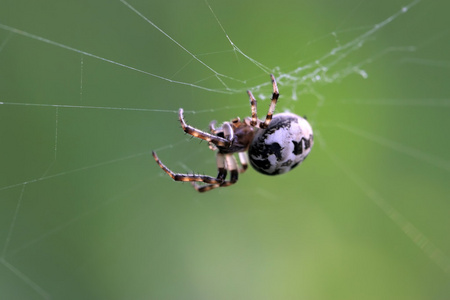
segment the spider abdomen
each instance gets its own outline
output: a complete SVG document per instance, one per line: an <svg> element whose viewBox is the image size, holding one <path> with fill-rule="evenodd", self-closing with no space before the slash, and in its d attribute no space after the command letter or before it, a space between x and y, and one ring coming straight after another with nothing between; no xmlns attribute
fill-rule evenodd
<svg viewBox="0 0 450 300"><path fill-rule="evenodd" d="M282 113L274 115L267 129L258 129L250 145L248 153L250 162L254 169L261 173L268 175L276 175L285 173L296 167L306 158L310 151L313 144L313 134L311 126L306 119L292 113Z"/></svg>

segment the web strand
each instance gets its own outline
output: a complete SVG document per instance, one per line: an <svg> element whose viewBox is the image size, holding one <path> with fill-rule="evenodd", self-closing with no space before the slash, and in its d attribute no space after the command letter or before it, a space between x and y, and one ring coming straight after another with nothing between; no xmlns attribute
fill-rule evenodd
<svg viewBox="0 0 450 300"><path fill-rule="evenodd" d="M347 131L366 139L373 141L379 144L387 147L391 149L407 155L411 157L425 162L429 164L442 169L450 173L450 162L415 149L385 138L350 126L341 123L337 123L336 126Z"/></svg>
<svg viewBox="0 0 450 300"><path fill-rule="evenodd" d="M21 207L23 199L26 183L24 183L21 190L14 213L9 229L8 233L2 253L0 259L0 263L7 268L14 274L41 296L45 299L51 299L51 295L17 268L11 264L6 260L6 255L7 255L11 239Z"/></svg>
<svg viewBox="0 0 450 300"><path fill-rule="evenodd" d="M80 103L83 99L83 64L84 66L83 58L83 54L81 54L80 57Z"/></svg>
<svg viewBox="0 0 450 300"><path fill-rule="evenodd" d="M21 280L26 284L32 288L35 292L45 299L49 300L52 299L51 295L34 281L27 276L21 271L16 267L11 264L3 258L0 258L0 263L6 267L7 268Z"/></svg>
<svg viewBox="0 0 450 300"><path fill-rule="evenodd" d="M267 74L269 74L273 72L272 70L265 66L261 63L252 58L239 49L231 39L227 33L225 29L209 3L207 0L205 0L205 2L215 19L221 29L222 30L233 49L233 51L237 52L243 56L248 60L258 67L260 69Z"/></svg>
<svg viewBox="0 0 450 300"><path fill-rule="evenodd" d="M44 299L50 299L51 295L41 286L23 269L12 265L12 256L41 242L58 233L62 233L74 224L79 224L88 216L100 211L118 199L132 194L135 186L129 189L125 188L118 194L79 214L73 213L64 222L29 239L14 249L15 236L18 232L17 222L24 213L23 201L25 193L30 184L38 184L50 179L103 167L127 160L146 156L150 157L151 150L145 151L133 149L130 155L116 155L114 159L68 169L49 175L55 163L64 157L64 145L58 146L59 135L63 143L65 127L60 128L59 120L63 121L67 110L90 110L136 112L149 112L152 117L156 115L177 114L178 110L164 109L165 103L159 103L156 109L108 106L110 102L104 102L105 106L89 106L84 96L84 88L88 92L90 76L84 76L86 71L90 71L87 57L120 67L121 72L126 69L173 84L214 93L233 94L244 91L233 86L247 84L247 80L238 79L219 72L208 63L204 55L234 53L237 61L241 55L264 75L274 72L278 73L276 77L284 89L283 94L288 95L287 88L292 88L292 99L296 100L298 95L311 94L318 100L308 117L312 116L313 123L318 117L323 105L328 100L314 88L319 84L338 83L351 74L358 74L365 79L371 75L363 69L368 65L394 52L412 52L418 50L417 46L400 46L386 47L381 51L354 62L349 58L366 43L375 39L375 35L420 2L415 0L373 26L341 29L348 19L365 2L361 1L335 29L331 34L334 39L335 46L328 48L325 54L316 59L296 64L285 70L280 67L270 68L243 52L232 40L208 1L204 1L232 49L214 52L198 54L192 52L151 20L125 0L119 0L126 8L120 6L124 11L133 13L155 29L169 41L174 48L191 58L186 65L182 65L172 77L161 76L156 73L108 59L1 23L0 28L8 33L0 44L0 54L4 53L14 35L19 35L26 38L79 54L74 60L80 62L73 72L78 76L74 80L76 100L79 86L79 104L59 104L35 103L26 103L26 99L19 99L16 103L12 97L0 103L0 107L13 106L37 110L41 108L55 109L54 140L48 143L47 153L53 151L53 159L41 177L33 177L27 181L25 176L12 184L0 187L0 192L16 188L20 191L19 197L14 199L15 208L11 220L7 225L5 242L0 257L0 264L31 288ZM408 239L425 254L425 260L429 259L446 273L450 273L450 258L420 230L413 224L384 197L376 187L370 185L346 163L342 159L326 148L326 141L321 134L320 123L315 133L318 141L332 161L344 174L350 183L358 189L389 218ZM445 171L450 171L450 162L388 138L341 123L335 123L330 125L350 134L354 138L367 140ZM381 105L418 106L444 108L450 107L450 100L434 98L431 94L429 99L369 99L347 100L341 102L359 105ZM186 70L190 63L195 63L208 73L207 77L189 82L170 79ZM446 60L404 57L399 62L435 68L450 68L450 62ZM248 107L248 103L243 99L240 105L198 109L184 111L191 114L208 113L237 108ZM272 193L269 188L258 186L255 192L277 204L278 193ZM363 32L346 43L340 35L345 32ZM164 150L178 146L187 140L180 141L156 147L156 151ZM255 91L260 91L271 83L265 80L260 84L248 88ZM212 78L221 85L220 89L210 88L206 82ZM163 125L155 121L150 127L159 129ZM189 155L177 164L188 170L184 163ZM448 29L437 37L448 35ZM145 168L153 167L150 162ZM161 174L153 173L152 178ZM308 44L317 42L320 38ZM264 99L264 94L258 98ZM153 137L151 132L149 138Z"/></svg>
<svg viewBox="0 0 450 300"><path fill-rule="evenodd" d="M233 80L238 81L237 79L227 76L216 71L211 67L198 58L198 56L193 54L187 49L159 27L153 22L146 17L140 12L137 10L126 1L124 0L120 0L122 3L135 13L141 18L156 29L185 52L189 54L194 60L198 62L202 65L209 70L214 73L215 76L225 86L224 82L220 79L223 78L221 77Z"/></svg>
<svg viewBox="0 0 450 300"><path fill-rule="evenodd" d="M24 183L23 185L22 183L22 188L20 193L11 223L9 229L7 237L5 243L2 253L1 258L5 259L8 249L15 226L17 218L18 215L20 210L23 198L24 191L25 189L26 183Z"/></svg>
<svg viewBox="0 0 450 300"><path fill-rule="evenodd" d="M81 54L88 57L103 61L147 75L153 77L176 84L184 85L208 91L212 92L230 94L232 91L214 89L201 86L190 83L174 80L152 73L127 65L84 51L53 41L25 31L2 24L0 24L0 29L1 29L36 40L58 47Z"/></svg>
<svg viewBox="0 0 450 300"><path fill-rule="evenodd" d="M440 268L446 273L450 273L450 258L424 235L420 230L409 221L397 210L391 205L375 190L364 181L361 176L360 176L353 171L340 159L331 151L326 151L327 154L331 159L344 173L356 185L365 193L367 197L381 209L386 216L390 218L403 233L419 248L424 252L426 256L430 259Z"/></svg>
<svg viewBox="0 0 450 300"><path fill-rule="evenodd" d="M360 74L363 78L367 78L367 73L360 68L391 52L396 51L414 51L415 47L391 47L358 63L350 65L343 69L334 70L338 65L341 62L351 54L359 49L373 36L382 29L407 12L413 7L418 4L421 0L415 0L400 9L399 11L371 27L363 33L350 41L342 45L337 42L337 46L327 53L313 62L305 64L291 71L281 73L278 77L279 81L290 85L297 86L301 84L306 85L319 82L326 83L336 82L346 77L351 74ZM336 33L333 33L334 37L337 38Z"/></svg>

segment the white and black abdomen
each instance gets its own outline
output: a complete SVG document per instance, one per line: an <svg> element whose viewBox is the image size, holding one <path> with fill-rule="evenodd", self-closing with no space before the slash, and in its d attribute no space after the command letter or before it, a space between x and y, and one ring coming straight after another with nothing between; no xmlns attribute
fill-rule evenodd
<svg viewBox="0 0 450 300"><path fill-rule="evenodd" d="M274 115L267 129L259 129L256 133L250 145L248 153L250 162L254 169L261 173L268 175L276 175L285 173L294 168L306 158L310 151L313 144L313 134L311 126L306 119L292 113L282 113Z"/></svg>

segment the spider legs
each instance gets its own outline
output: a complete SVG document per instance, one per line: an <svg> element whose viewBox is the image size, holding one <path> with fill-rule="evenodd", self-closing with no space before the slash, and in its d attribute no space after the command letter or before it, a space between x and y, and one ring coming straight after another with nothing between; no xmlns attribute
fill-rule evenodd
<svg viewBox="0 0 450 300"><path fill-rule="evenodd" d="M176 173L172 171L162 163L154 151L152 151L153 157L157 163L173 180L178 181L191 182L195 189L200 192L205 192L218 187L225 187L236 183L238 179L238 174L244 172L247 168L247 159L244 152L240 152L239 156L242 167L238 167L238 164L233 154L224 154L218 153L216 158L217 162L218 172L217 177L208 176L208 175ZM229 170L230 174L230 180L225 180ZM195 182L202 182L207 184L205 185L199 185Z"/></svg>
<svg viewBox="0 0 450 300"><path fill-rule="evenodd" d="M239 168L239 173L242 173L246 171L248 167L248 160L247 156L245 152L239 152L238 154L241 166L240 170Z"/></svg>
<svg viewBox="0 0 450 300"><path fill-rule="evenodd" d="M215 178L211 176L196 174L189 174L175 173L165 166L160 160L154 151L152 151L152 154L154 158L157 163L173 180L178 181L196 181L203 182L211 184L220 184L224 180L219 178Z"/></svg>
<svg viewBox="0 0 450 300"><path fill-rule="evenodd" d="M239 152L239 157L242 167L238 167L238 164L233 154L227 154L217 153L217 159L218 172L217 179L222 181L219 183L215 183L204 185L200 185L195 182L192 182L193 187L199 192L205 192L220 187L224 187L232 185L238 181L238 174L244 172L247 168L248 165L246 155L244 152ZM228 170L230 173L230 180L225 180Z"/></svg>
<svg viewBox="0 0 450 300"><path fill-rule="evenodd" d="M229 122L225 122L218 128L215 127L216 122L212 121L209 126L210 133L198 129L189 125L185 122L182 107L179 111L179 121L184 132L194 137L207 141L211 150L217 150L217 164L218 172L216 177L191 173L189 174L173 172L161 162L155 152L152 152L154 158L159 167L171 177L174 181L181 181L190 182L197 191L204 192L211 190L218 187L225 187L233 184L238 181L239 174L247 170L248 164L246 153L254 138L254 127L263 129L267 128L272 119L279 96L277 84L273 74L271 78L273 90L271 98L271 102L266 116L264 120L259 120L257 116L257 102L252 93L248 91L251 108L251 117L245 118L243 122L238 118L233 119ZM239 157L240 164L239 165L234 155L236 152ZM229 172L229 180L226 179Z"/></svg>
<svg viewBox="0 0 450 300"><path fill-rule="evenodd" d="M152 153L153 157L160 168L170 176L174 181L180 181L191 182L195 189L200 192L204 192L219 187L223 187L231 185L237 182L238 178L238 174L244 172L248 166L247 158L245 153L235 149L228 150L235 138L235 134L232 123L228 122L224 122L219 129L215 129L215 121L211 122L209 127L211 133L204 132L189 125L185 122L183 114L183 109L179 109L179 119L182 127L185 132L193 136L204 140L208 142L211 149L215 150L219 150L216 157L218 172L216 177L205 175L195 174L175 173L163 164L154 151ZM238 164L233 153L238 153L241 164ZM226 179L229 172L229 180ZM203 184L196 184L198 183L205 183Z"/></svg>
<svg viewBox="0 0 450 300"><path fill-rule="evenodd" d="M183 113L183 109L181 107L179 110L179 118L181 125L183 129L186 133L209 142L217 146L226 147L230 146L231 142L230 140L233 138L233 131L229 123L227 129L224 128L225 138L220 137L213 134L208 133L195 128L187 124L184 119Z"/></svg>
<svg viewBox="0 0 450 300"><path fill-rule="evenodd" d="M279 95L279 93L276 81L273 75L271 73L271 79L273 87L273 91L271 99L271 102L268 113L267 112L266 118L263 124L265 125L260 125L261 128L267 128L269 124L272 119L273 114L275 110L275 107L277 103Z"/></svg>
<svg viewBox="0 0 450 300"><path fill-rule="evenodd" d="M279 95L279 93L276 81L273 75L271 74L271 78L273 89L270 106L264 122L261 122L257 117L257 102L251 91L247 91L248 95L249 95L252 114L251 118L250 125L255 126L257 126L263 129L268 127L272 119L278 99Z"/></svg>

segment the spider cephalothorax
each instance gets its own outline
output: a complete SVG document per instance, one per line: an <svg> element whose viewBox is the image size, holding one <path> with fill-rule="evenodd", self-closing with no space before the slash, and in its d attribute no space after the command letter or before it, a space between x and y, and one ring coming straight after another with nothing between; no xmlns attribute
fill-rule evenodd
<svg viewBox="0 0 450 300"><path fill-rule="evenodd" d="M264 122L257 118L257 105L256 100L250 91L248 91L252 112L251 117L246 117L243 122L238 118L223 123L219 128L215 128L216 121L210 122L210 133L205 132L186 124L183 114L183 109L179 109L179 120L184 131L193 136L208 141L210 148L217 151L217 159L218 175L215 177L197 174L187 174L175 173L168 168L160 161L155 152L152 152L154 159L163 170L176 181L190 181L198 192L204 192L219 187L229 186L238 180L238 174L243 172L247 169L248 161L246 152L249 151L249 159L251 164L258 172L269 175L283 174L300 164L308 155L313 144L313 134L311 126L306 119L291 113L282 113L273 115L279 94L275 78L271 75L273 90L270 106ZM240 161L240 166L236 160L234 153L237 153ZM228 170L230 174L230 179L226 180ZM205 185L195 184L202 181Z"/></svg>

